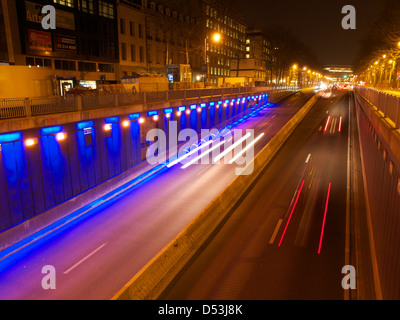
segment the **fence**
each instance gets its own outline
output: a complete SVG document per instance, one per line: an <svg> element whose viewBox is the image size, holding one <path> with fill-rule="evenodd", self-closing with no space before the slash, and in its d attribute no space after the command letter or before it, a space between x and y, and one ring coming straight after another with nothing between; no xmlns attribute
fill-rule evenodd
<svg viewBox="0 0 400 320"><path fill-rule="evenodd" d="M140 92L136 94L128 93L98 94L100 95L68 95L64 97L59 96L53 97L14 99L6 99L0 100L0 119L8 119L61 113L102 108L107 108L139 104L147 104L171 101L219 97L238 94L248 94L262 92L276 92L294 90L298 90L299 87L281 86L275 87L241 87L225 88L197 89L173 91L147 92Z"/></svg>
<svg viewBox="0 0 400 320"><path fill-rule="evenodd" d="M389 94L384 92L369 88L361 87L357 87L356 90L368 100L374 107L378 108L378 110L382 112L384 116L391 120L395 125L396 128L398 128L400 124L400 114L399 109L400 97Z"/></svg>

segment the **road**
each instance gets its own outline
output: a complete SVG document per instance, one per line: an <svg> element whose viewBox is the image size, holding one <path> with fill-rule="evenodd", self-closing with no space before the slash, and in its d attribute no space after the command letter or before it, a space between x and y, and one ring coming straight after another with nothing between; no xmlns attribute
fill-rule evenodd
<svg viewBox="0 0 400 320"><path fill-rule="evenodd" d="M185 170L175 166L95 210L93 214L61 231L53 234L0 262L0 299L37 300L97 300L110 299L150 260L163 248L211 202L235 177L235 166L226 164L214 165L194 165ZM269 106L242 123L237 128L252 128L257 134L262 131L265 135L256 146L256 151L262 148L312 96L315 92L311 90L306 90L287 99L278 105ZM53 266L56 273L55 282L57 288L46 290L42 286L42 280L47 275L41 272L44 266Z"/></svg>
<svg viewBox="0 0 400 320"><path fill-rule="evenodd" d="M233 213L230 218L210 242L185 269L185 270L163 294L160 300L285 300L344 299L346 294L342 287L342 269L348 262L346 255L350 247L350 238L348 220L349 198L347 192L348 183L349 127L349 93L335 91L331 97L321 98L298 127L255 184L247 196Z"/></svg>

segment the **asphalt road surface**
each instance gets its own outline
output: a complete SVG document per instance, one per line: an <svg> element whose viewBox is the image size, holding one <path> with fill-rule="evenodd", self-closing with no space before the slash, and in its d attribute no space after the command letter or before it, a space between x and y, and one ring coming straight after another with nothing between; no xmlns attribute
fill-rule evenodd
<svg viewBox="0 0 400 320"><path fill-rule="evenodd" d="M342 269L346 264L346 251L349 245L347 210L349 199L347 195L348 180L347 180L349 141L348 133L350 93L336 91L332 96L320 99L297 128L284 146L250 190L247 196L232 213L229 219L209 243L192 261L164 293L160 299L173 300L224 300L325 299L344 299L345 291L342 287Z"/></svg>

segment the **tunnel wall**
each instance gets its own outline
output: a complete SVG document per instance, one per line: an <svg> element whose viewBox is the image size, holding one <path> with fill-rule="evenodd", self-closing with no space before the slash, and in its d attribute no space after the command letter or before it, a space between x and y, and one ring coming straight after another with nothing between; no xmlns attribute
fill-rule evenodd
<svg viewBox="0 0 400 320"><path fill-rule="evenodd" d="M371 233L376 254L377 269L379 277L381 295L383 299L400 299L400 278L398 270L400 270L400 167L395 145L399 134L385 120L361 95L356 94L356 99L358 110L358 116L363 163L370 211L371 225Z"/></svg>
<svg viewBox="0 0 400 320"><path fill-rule="evenodd" d="M97 119L42 128L37 128L16 132L0 134L0 234L47 211L120 175L128 170L132 170L144 162L149 143L146 139L146 133L152 128L168 129L169 121L177 121L179 125L178 131L185 128L191 128L200 133L201 129L209 128L228 123L238 115L248 112L255 103L254 99L268 100L268 94L261 93L254 96L243 96L233 99L217 100L197 105L189 105L134 114Z"/></svg>

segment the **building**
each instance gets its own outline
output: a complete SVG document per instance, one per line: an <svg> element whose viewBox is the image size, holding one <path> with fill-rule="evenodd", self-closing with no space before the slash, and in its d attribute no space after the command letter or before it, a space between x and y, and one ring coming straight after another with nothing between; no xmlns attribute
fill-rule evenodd
<svg viewBox="0 0 400 320"><path fill-rule="evenodd" d="M353 78L353 73L352 66L336 65L330 65L328 66L324 66L323 70L324 70L326 74L329 79L334 82L344 82L348 81Z"/></svg>
<svg viewBox="0 0 400 320"><path fill-rule="evenodd" d="M7 40L12 49L9 59L10 64L32 68L45 68L51 76L54 94L63 94L72 87L81 86L95 88L100 84L117 83L118 51L118 29L116 0L54 0L50 1L38 0L1 0L8 5L8 19L5 23ZM56 10L56 29L43 30L41 23L43 16L41 12L42 6L52 4Z"/></svg>
<svg viewBox="0 0 400 320"><path fill-rule="evenodd" d="M205 13L206 34L205 37L206 62L208 66L209 81L214 84L218 84L218 78L231 77L231 65L235 60L240 66L240 61L245 59L246 39L246 30L247 28L242 15L231 7L226 1L216 0L203 0ZM220 37L214 37L215 34L220 34Z"/></svg>
<svg viewBox="0 0 400 320"><path fill-rule="evenodd" d="M118 20L119 56L119 78L121 79L129 77L134 77L148 72L147 63L146 40L145 28L146 24L146 15L144 11L140 0L118 0Z"/></svg>
<svg viewBox="0 0 400 320"><path fill-rule="evenodd" d="M274 58L271 52L270 44L265 35L261 30L248 30L246 34L246 63L240 67L242 70L247 72L248 76L254 78L255 85L261 86L267 84L271 82L271 70L267 67L273 62Z"/></svg>

